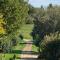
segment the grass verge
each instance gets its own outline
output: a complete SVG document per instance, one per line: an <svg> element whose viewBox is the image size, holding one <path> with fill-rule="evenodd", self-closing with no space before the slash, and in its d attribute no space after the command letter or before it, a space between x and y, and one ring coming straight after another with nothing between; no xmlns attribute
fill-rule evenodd
<svg viewBox="0 0 60 60"><path fill-rule="evenodd" d="M27 25L23 25L21 29L21 31L23 35L24 39L32 39L31 35L30 34L32 31L34 25L32 24L25 24Z"/></svg>
<svg viewBox="0 0 60 60"><path fill-rule="evenodd" d="M18 45L12 48L13 52L11 53L7 53L5 54L1 53L0 56L0 60L10 60L11 57L12 59L15 54L16 56L16 58L15 60L19 60L21 59L16 59L19 58L20 58L20 56L22 49L26 46L23 44L16 44Z"/></svg>
<svg viewBox="0 0 60 60"><path fill-rule="evenodd" d="M34 45L32 45L32 51L37 52L38 52L38 47L37 47Z"/></svg>

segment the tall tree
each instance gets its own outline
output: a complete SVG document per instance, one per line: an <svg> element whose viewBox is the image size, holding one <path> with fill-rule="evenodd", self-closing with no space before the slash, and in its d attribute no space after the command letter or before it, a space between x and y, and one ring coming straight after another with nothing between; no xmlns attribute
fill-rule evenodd
<svg viewBox="0 0 60 60"><path fill-rule="evenodd" d="M0 13L4 16L1 18L5 19L3 21L5 22L5 26L2 28L5 28L6 32L6 34L7 35L3 36L3 41L2 39L3 46L7 47L8 48L10 46L11 42L12 39L16 37L16 33L20 28L21 26L24 22L28 14L28 9L29 11L28 7L27 2L26 2L23 0L0 0ZM6 41L10 40L9 41L9 42ZM4 48L4 50L5 50L5 49Z"/></svg>

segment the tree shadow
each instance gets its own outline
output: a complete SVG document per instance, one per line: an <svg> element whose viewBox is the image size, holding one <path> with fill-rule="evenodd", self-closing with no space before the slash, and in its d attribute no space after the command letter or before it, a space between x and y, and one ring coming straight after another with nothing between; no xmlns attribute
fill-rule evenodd
<svg viewBox="0 0 60 60"><path fill-rule="evenodd" d="M22 51L22 54L27 54L34 55L38 55L38 52L30 51Z"/></svg>
<svg viewBox="0 0 60 60"><path fill-rule="evenodd" d="M23 52L20 50L12 50L11 54L21 54Z"/></svg>
<svg viewBox="0 0 60 60"><path fill-rule="evenodd" d="M10 53L15 54L26 54L30 55L28 54L33 55L38 55L40 53L32 51L26 51L18 50L14 50Z"/></svg>
<svg viewBox="0 0 60 60"><path fill-rule="evenodd" d="M21 54L25 55L23 54L32 55L37 55L37 57L39 53L37 52L31 51L27 51L17 50L13 50L12 54ZM16 59L25 60L37 60L38 56L37 58L24 58L16 57Z"/></svg>
<svg viewBox="0 0 60 60"><path fill-rule="evenodd" d="M33 44L33 41L28 41L30 42L23 42L19 44Z"/></svg>

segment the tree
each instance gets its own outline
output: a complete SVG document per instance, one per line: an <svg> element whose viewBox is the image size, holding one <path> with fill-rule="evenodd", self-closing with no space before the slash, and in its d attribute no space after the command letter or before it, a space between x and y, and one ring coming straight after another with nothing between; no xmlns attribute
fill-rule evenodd
<svg viewBox="0 0 60 60"><path fill-rule="evenodd" d="M57 6L49 5L49 9L47 6L47 9L42 9L40 8L35 10L35 14L34 19L35 17L34 23L34 27L32 31L32 34L31 34L33 38L34 42L34 44L39 48L39 52L40 56L39 54L39 59L44 58L44 60L58 60L60 55L59 49L60 51L60 44L59 46L60 42L60 37L59 39L60 35L60 23L59 25L60 21L60 14L59 16L60 12L60 6ZM58 32L58 33L57 34L57 32ZM47 37L47 38L46 39L46 37ZM48 40L48 41L47 42L47 40Z"/></svg>
<svg viewBox="0 0 60 60"><path fill-rule="evenodd" d="M52 8L54 6L51 4L49 4L48 8Z"/></svg>
<svg viewBox="0 0 60 60"><path fill-rule="evenodd" d="M39 59L50 60L59 60L60 52L60 38L58 37L60 37L58 33L54 33L56 34L52 34L49 36L46 35L43 41L40 45L40 52Z"/></svg>
<svg viewBox="0 0 60 60"><path fill-rule="evenodd" d="M40 41L37 43L38 47L38 48L40 43L42 42L43 39L43 40L45 35L50 35L51 33L54 33L57 32L57 31L60 32L60 25L59 22L60 22L60 15L59 14L60 13L60 10L59 7L54 6L46 9L37 9L37 10L35 10L36 12L35 14L37 15L35 16L34 27L32 31L33 40ZM36 38L38 34L38 38ZM58 12L59 12L59 13ZM59 25L59 26L58 25Z"/></svg>
<svg viewBox="0 0 60 60"><path fill-rule="evenodd" d="M2 18L5 19L3 21L5 22L5 26L2 28L5 28L6 32L4 36L2 36L3 40L2 43L4 47L2 48L7 47L7 49L8 51L11 46L11 40L15 38L16 36L16 34L17 32L25 21L26 18L28 14L28 9L29 11L28 7L27 2L26 2L23 0L0 0L0 11L3 16ZM22 7L23 7L23 8L22 9ZM10 42L7 42L8 41Z"/></svg>

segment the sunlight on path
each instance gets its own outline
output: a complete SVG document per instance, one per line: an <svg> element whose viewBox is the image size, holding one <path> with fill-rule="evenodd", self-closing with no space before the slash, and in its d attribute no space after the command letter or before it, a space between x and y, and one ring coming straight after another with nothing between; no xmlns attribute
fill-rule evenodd
<svg viewBox="0 0 60 60"><path fill-rule="evenodd" d="M37 55L32 54L32 44L26 44L26 46L23 50L22 54L21 55L21 60L37 60L34 58L37 58L39 56ZM27 43L31 42L27 40L26 40ZM25 53L24 54L24 52L25 52Z"/></svg>

